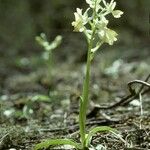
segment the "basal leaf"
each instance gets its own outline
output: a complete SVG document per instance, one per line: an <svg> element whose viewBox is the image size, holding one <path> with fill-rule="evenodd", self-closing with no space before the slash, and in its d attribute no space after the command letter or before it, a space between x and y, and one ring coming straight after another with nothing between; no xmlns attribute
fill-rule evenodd
<svg viewBox="0 0 150 150"><path fill-rule="evenodd" d="M45 141L44 141L38 144L34 147L34 150L43 150L48 148L52 146L53 147L61 145L70 145L76 148L77 149L81 149L81 145L74 141L70 139L50 139Z"/></svg>
<svg viewBox="0 0 150 150"><path fill-rule="evenodd" d="M99 126L101 127L96 127L91 129L88 134L86 138L86 146L87 148L89 144L92 137L92 136L98 132L102 132L106 131L114 133L118 131L110 127L106 126ZM115 135L117 135L116 133Z"/></svg>

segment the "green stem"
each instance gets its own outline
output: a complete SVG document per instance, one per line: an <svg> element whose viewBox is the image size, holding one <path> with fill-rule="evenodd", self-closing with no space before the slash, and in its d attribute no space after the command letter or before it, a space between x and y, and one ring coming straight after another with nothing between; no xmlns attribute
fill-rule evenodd
<svg viewBox="0 0 150 150"><path fill-rule="evenodd" d="M52 73L52 68L53 62L52 58L53 60L52 56L52 52L49 52L49 59L47 60L48 72L48 77L49 81L51 81Z"/></svg>
<svg viewBox="0 0 150 150"><path fill-rule="evenodd" d="M85 141L86 129L85 131L86 115L87 109L89 98L89 89L90 75L91 61L90 56L91 58L91 52L93 39L92 37L89 43L88 50L87 58L86 71L84 82L83 85L82 99L81 97L80 104L79 120L80 124L80 131L81 141L83 149L85 149L85 145L86 145Z"/></svg>
<svg viewBox="0 0 150 150"><path fill-rule="evenodd" d="M85 130L86 126L85 127L86 123L86 117L87 109L89 102L89 89L90 77L91 61L91 50L93 46L93 38L95 35L96 30L95 25L96 24L93 24L92 29L92 34L90 40L88 40L88 52L87 57L86 70L85 79L84 79L82 95L80 102L79 118L80 130L81 142L83 150L86 150L87 149L86 144L86 128ZM95 3L95 8L93 8L93 18L96 19L96 4L97 0Z"/></svg>

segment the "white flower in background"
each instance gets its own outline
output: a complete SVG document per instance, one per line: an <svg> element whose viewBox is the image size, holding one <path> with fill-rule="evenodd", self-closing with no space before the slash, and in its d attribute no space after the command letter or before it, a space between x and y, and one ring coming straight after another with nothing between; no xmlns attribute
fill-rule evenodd
<svg viewBox="0 0 150 150"><path fill-rule="evenodd" d="M62 36L59 35L55 37L57 38L53 39L55 40L53 41L50 43L49 43L45 34L43 33L41 33L39 37L38 35L36 38L36 40L43 48L44 46L44 48L48 53L53 50L55 49L61 44L62 40Z"/></svg>
<svg viewBox="0 0 150 150"><path fill-rule="evenodd" d="M98 34L99 38L104 42L110 44L108 45L113 45L114 42L117 41L117 40L116 36L119 35L114 31L106 27L104 29L99 31Z"/></svg>
<svg viewBox="0 0 150 150"><path fill-rule="evenodd" d="M74 13L75 17L75 21L73 23L72 21L72 26L74 26L74 31L79 32L83 32L85 30L85 26L84 26L88 21L88 14L87 16L88 8L86 11L82 16L82 9L77 8L77 12Z"/></svg>

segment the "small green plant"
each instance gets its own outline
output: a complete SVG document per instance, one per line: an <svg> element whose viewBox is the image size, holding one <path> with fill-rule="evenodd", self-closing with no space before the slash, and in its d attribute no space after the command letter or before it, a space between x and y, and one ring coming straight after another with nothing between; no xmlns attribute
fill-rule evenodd
<svg viewBox="0 0 150 150"><path fill-rule="evenodd" d="M75 17L75 21L71 23L73 27L74 25L74 31L79 32L83 32L87 40L88 47L87 58L86 70L85 77L83 84L83 88L82 95L80 98L79 122L81 143L78 143L70 139L50 139L38 144L35 146L35 150L44 149L48 148L50 146L66 145L70 145L74 147L78 150L85 150L89 149L92 136L98 132L105 131L109 131L113 133L119 137L120 138L119 134L116 134L116 130L106 126L95 127L88 132L86 130L86 125L85 127L87 109L89 102L89 91L90 75L91 63L94 57L95 52L98 50L103 43L107 43L112 46L114 42L117 41L117 37L116 39L117 34L116 32L108 28L107 26L109 22L106 17L107 15L111 14L116 18L120 18L123 13L122 11L118 10L114 10L116 6L116 2L113 0L109 3L106 2L106 0L86 0L86 2L89 6L89 7L82 15L82 9L77 8L77 12L74 13Z"/></svg>
<svg viewBox="0 0 150 150"><path fill-rule="evenodd" d="M48 76L50 80L51 77L51 73L53 62L53 58L52 54L54 49L55 49L61 44L62 40L62 36L59 35L57 36L56 37L51 43L49 43L45 34L43 33L41 33L39 37L38 35L36 38L36 40L39 44L40 45L44 48L45 51L43 55L45 60L46 60L46 61L48 68Z"/></svg>

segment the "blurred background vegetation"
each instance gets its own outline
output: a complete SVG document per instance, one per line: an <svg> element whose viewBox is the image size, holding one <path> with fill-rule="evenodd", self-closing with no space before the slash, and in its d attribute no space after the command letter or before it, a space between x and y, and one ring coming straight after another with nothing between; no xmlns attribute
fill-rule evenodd
<svg viewBox="0 0 150 150"><path fill-rule="evenodd" d="M15 55L19 53L27 53L32 51L36 51L37 48L39 48L35 42L35 36L40 34L41 32L45 32L51 40L58 34L64 35L64 41L72 33L73 28L71 27L71 23L74 19L74 12L77 7L82 8L86 8L85 0L25 0L0 0L0 21L1 19L0 28L0 52L6 55L6 49L9 55ZM149 35L149 12L150 0L118 0L118 8L124 11L124 16L120 19L115 22L112 21L112 27L115 28L121 32L121 40L130 43L128 44L133 44L133 40L138 39L145 41L143 42L148 41ZM67 44L67 42L64 43Z"/></svg>

